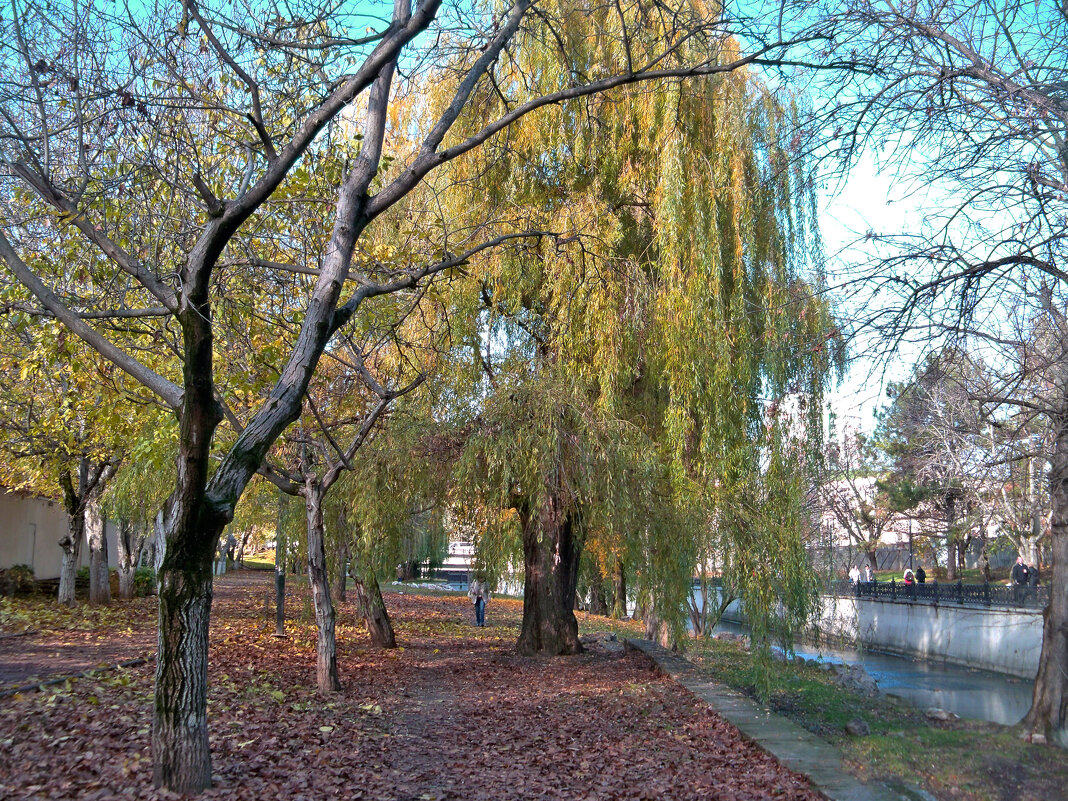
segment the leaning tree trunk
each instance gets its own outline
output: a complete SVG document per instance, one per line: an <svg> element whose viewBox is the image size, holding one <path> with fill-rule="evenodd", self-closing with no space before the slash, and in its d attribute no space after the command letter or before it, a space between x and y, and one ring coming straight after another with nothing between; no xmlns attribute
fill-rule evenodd
<svg viewBox="0 0 1068 801"><path fill-rule="evenodd" d="M1038 670L1034 685L1032 707L1023 721L1033 734L1044 735L1049 741L1068 749L1068 413L1054 420L1056 434L1049 472L1051 507L1051 547L1052 555L1049 604L1043 612L1043 641Z"/></svg>
<svg viewBox="0 0 1068 801"><path fill-rule="evenodd" d="M341 689L337 666L336 645L336 624L335 611L330 594L325 551L322 503L325 491L315 475L307 474L305 481L305 499L307 518L308 577L311 587L317 628L316 665L316 678L318 691L323 694L336 692Z"/></svg>
<svg viewBox="0 0 1068 801"><path fill-rule="evenodd" d="M90 575L89 602L95 605L109 605L111 600L106 529L106 519L103 515L98 498L92 497L86 505L85 525L90 557L89 571Z"/></svg>
<svg viewBox="0 0 1068 801"><path fill-rule="evenodd" d="M516 646L519 653L529 655L540 653L552 655L575 654L583 650L579 640L577 620L573 612L577 583L579 558L581 551L574 515L563 512L560 498L550 494L537 511L526 508L520 510L523 530L525 581L522 629Z"/></svg>
<svg viewBox="0 0 1068 801"><path fill-rule="evenodd" d="M395 633L390 620L373 567L368 564L369 560L361 558L356 566L354 582L358 605L373 645L378 648L391 649L396 647Z"/></svg>

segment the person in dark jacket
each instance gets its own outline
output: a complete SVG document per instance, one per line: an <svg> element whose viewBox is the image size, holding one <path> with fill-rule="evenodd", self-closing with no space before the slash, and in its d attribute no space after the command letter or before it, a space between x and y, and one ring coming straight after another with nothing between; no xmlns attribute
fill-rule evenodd
<svg viewBox="0 0 1068 801"><path fill-rule="evenodd" d="M926 580L926 573L921 564L915 572L915 576L917 583L921 584L925 584Z"/></svg>
<svg viewBox="0 0 1068 801"><path fill-rule="evenodd" d="M1024 563L1022 556L1018 556L1017 560L1012 569L1010 576L1012 584L1018 586L1024 586L1028 585L1030 576L1028 568Z"/></svg>

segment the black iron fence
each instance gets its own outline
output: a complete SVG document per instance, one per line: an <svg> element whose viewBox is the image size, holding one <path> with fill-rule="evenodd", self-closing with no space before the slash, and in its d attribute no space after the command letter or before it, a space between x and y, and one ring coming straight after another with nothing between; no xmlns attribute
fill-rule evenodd
<svg viewBox="0 0 1068 801"><path fill-rule="evenodd" d="M891 602L940 604L945 603L962 605L1012 607L1043 609L1049 602L1049 586L1027 586L984 583L976 584L952 583L933 581L908 585L893 578L890 582L859 582L855 584L848 580L834 581L831 586L833 594L842 597L854 597Z"/></svg>

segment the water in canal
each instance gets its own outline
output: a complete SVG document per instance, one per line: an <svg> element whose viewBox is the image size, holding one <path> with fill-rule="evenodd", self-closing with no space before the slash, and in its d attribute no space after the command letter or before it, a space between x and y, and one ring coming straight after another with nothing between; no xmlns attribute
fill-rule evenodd
<svg viewBox="0 0 1068 801"><path fill-rule="evenodd" d="M981 670L875 652L850 650L802 642L795 649L799 656L835 664L860 664L875 678L882 693L902 698L920 708L939 707L963 717L1010 725L1019 722L1030 707L1034 681ZM744 626L722 621L714 630L735 633L748 633Z"/></svg>

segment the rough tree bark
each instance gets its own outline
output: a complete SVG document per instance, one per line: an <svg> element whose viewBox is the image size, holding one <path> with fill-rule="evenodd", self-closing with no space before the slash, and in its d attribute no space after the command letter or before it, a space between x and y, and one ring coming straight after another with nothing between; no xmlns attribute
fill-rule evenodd
<svg viewBox="0 0 1068 801"><path fill-rule="evenodd" d="M85 513L85 530L90 559L89 570L90 583L89 592L89 603L95 605L109 605L111 600L108 551L106 533L106 519L103 514L97 494L93 492L86 504Z"/></svg>
<svg viewBox="0 0 1068 801"><path fill-rule="evenodd" d="M322 503L326 490L310 470L305 476L304 493L307 519L308 576L311 587L317 627L316 676L318 692L325 694L332 693L341 689L337 666L336 645L336 615L330 592L327 571Z"/></svg>
<svg viewBox="0 0 1068 801"><path fill-rule="evenodd" d="M560 497L550 494L537 511L524 504L519 509L523 532L525 583L522 627L517 646L518 653L529 655L539 653L551 655L577 654L582 651L574 609L581 546L578 536L576 514L565 512Z"/></svg>
<svg viewBox="0 0 1068 801"><path fill-rule="evenodd" d="M64 537L58 542L62 550L60 580L58 595L58 603L68 606L73 606L76 600L75 595L76 574L81 557L81 548L85 535L84 530L85 522L83 510L72 513L68 510L68 528Z"/></svg>
<svg viewBox="0 0 1068 801"><path fill-rule="evenodd" d="M1043 642L1033 694L1032 706L1023 722L1033 734L1040 734L1063 748L1068 748L1068 647L1068 404L1053 421L1056 437L1050 459L1049 481L1052 511L1051 518L1051 549L1052 553L1050 589L1050 602L1043 613Z"/></svg>
<svg viewBox="0 0 1068 801"><path fill-rule="evenodd" d="M368 560L361 558L355 566L354 575L354 586L357 597L358 606L373 645L378 648L389 649L396 647L395 634L373 568L368 564Z"/></svg>

